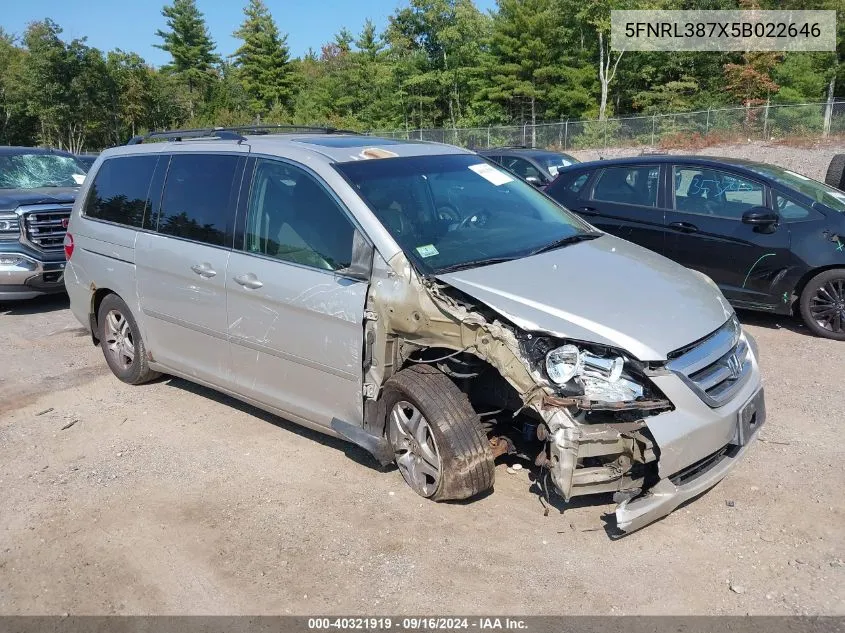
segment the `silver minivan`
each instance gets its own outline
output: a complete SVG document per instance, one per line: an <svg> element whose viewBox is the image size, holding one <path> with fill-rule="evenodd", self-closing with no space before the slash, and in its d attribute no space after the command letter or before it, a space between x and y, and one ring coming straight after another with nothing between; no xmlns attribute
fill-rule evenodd
<svg viewBox="0 0 845 633"><path fill-rule="evenodd" d="M530 460L563 498L610 492L618 505L608 524L613 535L636 530L718 483L741 458L766 416L754 341L743 332L730 305L710 279L647 250L596 230L526 183L474 153L451 146L304 129L233 128L152 134L105 152L96 160L73 209L65 245L68 262L64 276L74 315L89 329L115 376L130 384L141 384L165 373L206 385L295 422L356 443L385 465L394 462L414 492L435 500L466 499L493 488L495 460Z"/></svg>

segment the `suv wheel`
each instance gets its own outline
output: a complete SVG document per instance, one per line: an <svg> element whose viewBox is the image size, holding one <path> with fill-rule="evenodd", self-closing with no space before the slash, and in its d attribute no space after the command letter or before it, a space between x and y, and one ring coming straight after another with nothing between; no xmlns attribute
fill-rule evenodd
<svg viewBox="0 0 845 633"><path fill-rule="evenodd" d="M146 350L136 322L125 302L118 295L111 294L104 298L99 308L98 319L100 344L107 363L116 377L129 384L138 385L158 377L160 374L149 368Z"/></svg>
<svg viewBox="0 0 845 633"><path fill-rule="evenodd" d="M468 399L446 375L430 365L417 365L402 370L385 383L383 396L386 415L387 436L396 456L395 461L403 477L413 490L424 497L436 500L451 500L466 499L492 488L494 480L494 462L489 442Z"/></svg>
<svg viewBox="0 0 845 633"><path fill-rule="evenodd" d="M845 340L845 269L833 269L818 274L809 281L801 294L800 303L801 316L810 330L818 336L839 340Z"/></svg>

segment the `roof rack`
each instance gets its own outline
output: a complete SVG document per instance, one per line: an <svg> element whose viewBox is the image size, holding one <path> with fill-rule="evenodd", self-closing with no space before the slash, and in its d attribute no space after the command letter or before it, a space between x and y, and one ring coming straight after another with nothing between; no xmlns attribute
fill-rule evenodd
<svg viewBox="0 0 845 633"><path fill-rule="evenodd" d="M283 131L304 133L331 134L357 134L357 132L329 127L323 127L288 125L260 125L253 125L162 131L153 131L143 135L134 136L128 141L127 145L139 144L153 140L182 141L183 139L204 138L226 140L235 140L239 142L246 140L245 134L261 135L270 134L275 131Z"/></svg>

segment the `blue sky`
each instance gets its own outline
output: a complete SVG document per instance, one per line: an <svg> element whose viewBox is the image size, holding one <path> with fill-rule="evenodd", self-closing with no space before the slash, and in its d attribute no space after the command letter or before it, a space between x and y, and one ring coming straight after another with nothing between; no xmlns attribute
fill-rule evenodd
<svg viewBox="0 0 845 633"><path fill-rule="evenodd" d="M87 36L89 45L105 50L119 48L138 53L148 62L158 66L170 60L168 54L152 46L161 40L155 36L156 29L165 28L165 21L160 11L166 0L2 0L3 7L0 13L0 26L12 33L21 34L29 22L50 17L63 28L64 39ZM357 35L367 17L373 20L380 31L386 26L388 17L396 8L408 4L403 0L265 0L282 32L288 33L288 42L293 56L302 55L310 46L319 52L321 45L329 40L344 25ZM231 34L243 20L242 8L248 0L197 0L198 7L204 14L220 55L229 55L238 47ZM476 6L485 11L495 6L495 0L476 0Z"/></svg>

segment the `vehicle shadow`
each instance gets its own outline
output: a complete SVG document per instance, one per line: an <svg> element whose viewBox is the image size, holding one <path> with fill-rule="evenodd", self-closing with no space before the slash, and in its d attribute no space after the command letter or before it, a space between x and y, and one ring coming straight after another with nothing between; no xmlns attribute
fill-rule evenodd
<svg viewBox="0 0 845 633"><path fill-rule="evenodd" d="M787 315L781 315L762 312L743 310L737 310L737 315L742 324L773 329L783 329L805 335L810 336L814 336L798 317Z"/></svg>
<svg viewBox="0 0 845 633"><path fill-rule="evenodd" d="M32 299L19 301L0 301L0 315L4 314L13 315L30 315L64 310L69 308L69 298L65 293L44 295Z"/></svg>
<svg viewBox="0 0 845 633"><path fill-rule="evenodd" d="M202 397L209 399L250 415L275 426L280 429L294 433L309 440L315 441L328 447L342 452L352 460L359 464L375 470L381 471L386 470L367 451L348 441L318 432L280 417L217 391L177 377L169 376L164 376L160 381L168 386Z"/></svg>

